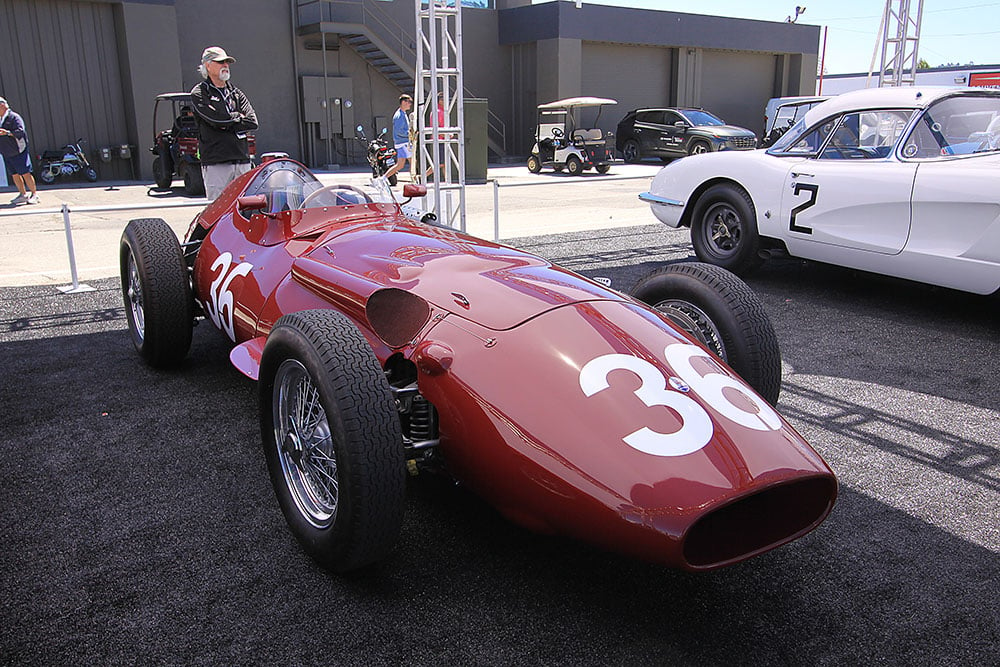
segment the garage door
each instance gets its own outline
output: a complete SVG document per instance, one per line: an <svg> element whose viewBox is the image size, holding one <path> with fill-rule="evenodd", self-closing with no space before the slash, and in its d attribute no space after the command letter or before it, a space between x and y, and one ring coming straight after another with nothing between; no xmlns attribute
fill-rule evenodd
<svg viewBox="0 0 1000 667"><path fill-rule="evenodd" d="M582 44L581 73L581 94L616 99L620 105L604 109L600 123L601 129L613 131L627 111L644 106L665 106L669 104L671 85L671 51L665 48L619 45L590 42Z"/></svg>
<svg viewBox="0 0 1000 667"><path fill-rule="evenodd" d="M56 149L78 138L86 139L89 157L94 158L94 151L99 147L127 142L128 132L126 126L112 4L63 0L0 0L0 89L13 108L25 118L32 154L36 156L45 149ZM126 178L131 170L127 161L117 160L110 163L96 165L102 178Z"/></svg>
<svg viewBox="0 0 1000 667"><path fill-rule="evenodd" d="M703 52L702 71L702 87L700 94L701 105L732 124L746 127L760 134L762 130L764 109L774 85L776 56L772 54L758 54L707 50Z"/></svg>

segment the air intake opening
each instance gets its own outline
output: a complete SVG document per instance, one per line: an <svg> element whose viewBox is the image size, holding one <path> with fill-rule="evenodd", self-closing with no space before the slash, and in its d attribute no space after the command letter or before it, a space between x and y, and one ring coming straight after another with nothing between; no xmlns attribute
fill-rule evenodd
<svg viewBox="0 0 1000 667"><path fill-rule="evenodd" d="M768 550L793 539L817 526L829 512L836 496L836 481L827 477L816 477L775 486L736 501L702 517L687 533L683 550L685 559L692 567L707 568L718 566Z"/></svg>

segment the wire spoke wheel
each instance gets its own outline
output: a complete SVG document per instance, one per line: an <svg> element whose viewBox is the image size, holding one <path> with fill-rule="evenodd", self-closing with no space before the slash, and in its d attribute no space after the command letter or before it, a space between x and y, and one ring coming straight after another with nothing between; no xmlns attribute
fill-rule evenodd
<svg viewBox="0 0 1000 667"><path fill-rule="evenodd" d="M142 292L142 284L141 279L134 254L129 251L128 258L128 267L127 271L128 275L126 291L126 299L128 307L132 315L135 329L134 333L140 341L145 338L145 319Z"/></svg>
<svg viewBox="0 0 1000 667"><path fill-rule="evenodd" d="M318 528L328 527L335 520L339 498L339 482L336 457L330 426L317 389L313 384L305 367L296 359L286 359L276 373L273 403L275 431L275 442L285 482L292 499L302 516L312 525Z"/></svg>
<svg viewBox="0 0 1000 667"><path fill-rule="evenodd" d="M706 312L693 303L680 299L670 299L655 303L653 307L665 315L676 325L708 348L724 361L729 362L722 334L719 329Z"/></svg>

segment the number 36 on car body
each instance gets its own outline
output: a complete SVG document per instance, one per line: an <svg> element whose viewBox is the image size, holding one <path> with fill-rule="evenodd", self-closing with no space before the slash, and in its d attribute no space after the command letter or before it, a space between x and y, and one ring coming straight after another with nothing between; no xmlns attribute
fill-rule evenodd
<svg viewBox="0 0 1000 667"><path fill-rule="evenodd" d="M673 433L661 433L644 426L623 437L624 442L636 450L655 456L683 456L700 450L710 442L713 432L712 420L705 408L686 394L692 390L726 419L753 430L768 431L781 429L781 418L767 403L731 376L713 370L703 374L694 368L692 360L699 357L709 360L711 368L718 368L709 353L694 344L676 343L666 346L663 357L679 377L665 378L660 369L647 361L627 354L607 354L593 359L581 369L579 381L584 394L589 397L610 387L608 376L614 370L628 370L640 378L641 384L633 393L649 407L664 406L676 412L681 420L681 427ZM731 401L726 389L736 392L757 410L752 412Z"/></svg>

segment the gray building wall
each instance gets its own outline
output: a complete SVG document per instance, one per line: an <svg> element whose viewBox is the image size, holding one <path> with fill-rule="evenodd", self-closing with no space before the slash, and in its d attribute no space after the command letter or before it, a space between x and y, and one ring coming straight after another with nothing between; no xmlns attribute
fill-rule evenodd
<svg viewBox="0 0 1000 667"><path fill-rule="evenodd" d="M314 166L362 162L363 146L352 137L357 123L372 131L396 110L400 89L340 37L333 21L356 21L385 35L395 58L412 70L415 63L414 0L342 0L314 2L302 11L295 0L0 0L0 90L27 119L34 154L84 136L93 148L131 144L135 163L117 159L97 167L102 178L150 177L153 128L152 105L156 93L189 90L199 79L196 70L204 47L218 44L236 57L232 82L246 92L258 113L257 152L283 151ZM814 87L819 27L685 14L561 2L531 5L524 0L498 0L496 10L466 9L462 12L466 96L488 99L492 121L505 132L507 153L525 155L531 146L537 104L580 94L618 98L619 107L604 112L599 125L610 131L625 112L638 106L702 104L733 122L759 129L764 101L771 96L811 93ZM326 12L327 50L321 50L321 32L304 31L299 11Z"/></svg>

